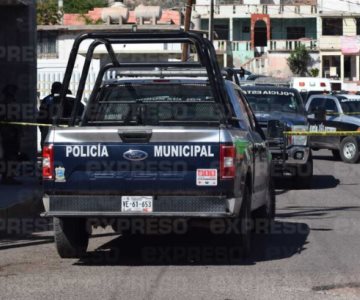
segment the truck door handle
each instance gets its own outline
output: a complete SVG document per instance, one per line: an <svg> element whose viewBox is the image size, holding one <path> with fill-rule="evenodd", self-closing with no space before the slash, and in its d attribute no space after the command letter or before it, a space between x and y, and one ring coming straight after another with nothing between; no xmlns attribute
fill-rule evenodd
<svg viewBox="0 0 360 300"><path fill-rule="evenodd" d="M152 134L152 130L118 130L118 133L121 139L124 143L145 143L150 141Z"/></svg>

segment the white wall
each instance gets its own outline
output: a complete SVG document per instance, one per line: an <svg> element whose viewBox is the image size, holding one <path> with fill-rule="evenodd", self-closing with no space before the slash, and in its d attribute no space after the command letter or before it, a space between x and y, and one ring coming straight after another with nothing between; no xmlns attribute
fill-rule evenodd
<svg viewBox="0 0 360 300"><path fill-rule="evenodd" d="M348 1L354 3L348 3L347 1L333 0L318 0L318 10L323 12L324 13L334 13L334 15L343 13L350 14L356 13L360 13L360 3L358 4L355 3L359 1Z"/></svg>

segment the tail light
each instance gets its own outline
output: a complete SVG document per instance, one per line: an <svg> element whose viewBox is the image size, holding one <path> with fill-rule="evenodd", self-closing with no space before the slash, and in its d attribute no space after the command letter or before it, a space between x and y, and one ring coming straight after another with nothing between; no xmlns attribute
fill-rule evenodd
<svg viewBox="0 0 360 300"><path fill-rule="evenodd" d="M302 87L306 86L305 85L305 82L299 82L299 86Z"/></svg>
<svg viewBox="0 0 360 300"><path fill-rule="evenodd" d="M231 179L235 177L235 152L236 154L235 147L232 145L221 145L220 148L220 179Z"/></svg>
<svg viewBox="0 0 360 300"><path fill-rule="evenodd" d="M326 87L326 84L323 82L321 82L320 85L322 87Z"/></svg>
<svg viewBox="0 0 360 300"><path fill-rule="evenodd" d="M54 175L54 156L53 145L48 145L43 147L42 164L42 175L44 180L52 180Z"/></svg>

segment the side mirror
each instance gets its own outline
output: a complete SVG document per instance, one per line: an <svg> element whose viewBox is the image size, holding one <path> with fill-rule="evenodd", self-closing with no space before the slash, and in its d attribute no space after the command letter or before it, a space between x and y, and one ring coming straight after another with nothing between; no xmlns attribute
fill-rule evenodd
<svg viewBox="0 0 360 300"><path fill-rule="evenodd" d="M284 128L284 124L281 121L277 120L269 120L268 122L267 133L267 137L270 138L278 138L283 137Z"/></svg>

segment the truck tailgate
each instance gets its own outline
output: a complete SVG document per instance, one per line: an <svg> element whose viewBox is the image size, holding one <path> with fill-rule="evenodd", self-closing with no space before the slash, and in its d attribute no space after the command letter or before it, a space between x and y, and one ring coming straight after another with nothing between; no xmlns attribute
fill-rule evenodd
<svg viewBox="0 0 360 300"><path fill-rule="evenodd" d="M186 128L180 127L152 128L144 127L129 128L111 127L104 128L90 127L56 129L50 140L53 140L54 154L55 180L47 182L45 187L57 194L62 193L67 194L132 195L200 195L220 195L228 189L230 182L219 180L220 128Z"/></svg>

